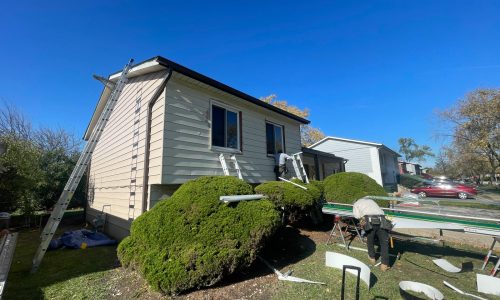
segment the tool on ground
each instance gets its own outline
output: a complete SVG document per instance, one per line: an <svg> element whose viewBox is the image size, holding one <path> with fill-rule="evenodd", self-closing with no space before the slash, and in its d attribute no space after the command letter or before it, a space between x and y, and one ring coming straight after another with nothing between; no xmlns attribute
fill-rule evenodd
<svg viewBox="0 0 500 300"><path fill-rule="evenodd" d="M351 269L355 272L357 271L356 293L356 295L355 299L358 300L360 299L360 291L359 293L360 287L360 282L361 268L356 266L346 265L343 266L342 280L341 295L341 299L344 300L345 298L345 279L346 271L347 269Z"/></svg>
<svg viewBox="0 0 500 300"><path fill-rule="evenodd" d="M296 176L298 178L303 182L308 184L309 180L301 157L302 152L297 152L299 153L292 154L292 165L293 165Z"/></svg>
<svg viewBox="0 0 500 300"><path fill-rule="evenodd" d="M109 88L113 88L107 100L103 111L90 137L65 186L63 191L58 200L41 235L41 242L37 251L34 257L31 272L36 272L42 260L52 238L55 233L67 207L82 177L88 166L94 151L102 133L118 100L120 95L128 80L127 75L132 66L133 60L132 58L122 71L118 81L115 83L101 77L96 77L96 79L104 83Z"/></svg>
<svg viewBox="0 0 500 300"><path fill-rule="evenodd" d="M219 156L219 160L221 164L223 171L224 175L226 176L230 176L230 172L227 164L225 155L224 153L220 153ZM239 179L243 180L243 178L242 173L237 160L236 155L232 154L234 155L230 155L230 160L232 161L234 170L235 170Z"/></svg>
<svg viewBox="0 0 500 300"><path fill-rule="evenodd" d="M485 258L484 257L484 262L482 266L481 270L484 270L490 258L491 257L495 257L497 258L497 262L495 266L493 268L490 273L491 276L495 276L500 266L500 259L499 257L492 254L493 250L495 246L496 242L500 241L500 237L494 237L492 244Z"/></svg>
<svg viewBox="0 0 500 300"><path fill-rule="evenodd" d="M346 235L349 231L351 235L350 237L351 241L353 240L352 235L353 237L352 231L356 231L356 235L360 240L363 244L364 243L363 239L357 225L356 224L353 217L342 218L341 216L335 214L334 219L334 225L331 231L328 239L326 243L326 245L328 245L331 239L337 235L335 231L338 231L343 243L346 247L347 250L349 250L345 235L345 233ZM345 223L345 231L342 231L342 227L341 223Z"/></svg>

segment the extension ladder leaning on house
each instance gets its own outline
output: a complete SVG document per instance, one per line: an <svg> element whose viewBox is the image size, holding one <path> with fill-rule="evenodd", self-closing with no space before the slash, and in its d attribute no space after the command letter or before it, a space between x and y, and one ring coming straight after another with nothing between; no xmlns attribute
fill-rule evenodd
<svg viewBox="0 0 500 300"><path fill-rule="evenodd" d="M41 235L41 242L37 251L34 257L31 272L33 273L37 271L53 236L55 233L67 207L89 163L98 141L99 140L114 107L121 93L127 82L127 75L132 66L133 60L132 58L122 71L118 81L115 83L100 77L95 77L112 90L107 100L103 111L100 116L90 137L65 186L63 191L58 200Z"/></svg>

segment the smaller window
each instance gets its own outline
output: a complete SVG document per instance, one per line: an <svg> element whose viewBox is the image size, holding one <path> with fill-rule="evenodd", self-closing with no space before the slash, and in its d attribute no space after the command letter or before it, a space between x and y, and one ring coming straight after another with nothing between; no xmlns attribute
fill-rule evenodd
<svg viewBox="0 0 500 300"><path fill-rule="evenodd" d="M285 152L285 144L283 130L283 126L270 123L266 123L266 136L267 150L267 154L273 155L280 152Z"/></svg>
<svg viewBox="0 0 500 300"><path fill-rule="evenodd" d="M211 142L212 146L227 148L238 149L239 151L240 131L239 116L238 112L227 109L216 105L212 105L212 127Z"/></svg>

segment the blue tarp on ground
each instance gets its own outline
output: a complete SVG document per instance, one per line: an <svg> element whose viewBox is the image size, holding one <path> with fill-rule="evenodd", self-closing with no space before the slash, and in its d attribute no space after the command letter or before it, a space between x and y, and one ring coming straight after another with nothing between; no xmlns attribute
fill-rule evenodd
<svg viewBox="0 0 500 300"><path fill-rule="evenodd" d="M83 248L101 246L108 245L112 245L116 244L116 240L111 239L105 234L84 229L79 230L64 232L60 238L52 240L49 245L49 250L53 249L57 249L63 247L78 249Z"/></svg>

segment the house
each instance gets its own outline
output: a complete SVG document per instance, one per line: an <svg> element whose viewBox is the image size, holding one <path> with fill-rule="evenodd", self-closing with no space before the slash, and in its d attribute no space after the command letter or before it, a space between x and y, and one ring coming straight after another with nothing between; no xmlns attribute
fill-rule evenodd
<svg viewBox="0 0 500 300"><path fill-rule="evenodd" d="M347 160L341 157L336 156L336 155L316 150L304 147L302 149L302 158L305 170L307 175L310 180L322 180L329 176L329 175L341 172L345 172L345 164Z"/></svg>
<svg viewBox="0 0 500 300"><path fill-rule="evenodd" d="M92 156L89 168L89 201L86 218L91 221L101 212L106 213L106 232L118 239L128 236L131 221L154 206L159 199L171 195L183 182L205 175L223 175L219 154L235 155L245 180L253 184L274 180L274 153L281 151L288 153L296 153L301 151L300 124L309 124L309 121L280 109L217 81L162 57L155 57L135 65L128 73L129 79L120 96ZM104 108L110 89L105 86L84 136L88 140ZM109 80L116 81L122 71L109 75Z"/></svg>
<svg viewBox="0 0 500 300"><path fill-rule="evenodd" d="M398 161L399 168L400 172L400 174L422 175L422 167L420 164L402 161Z"/></svg>
<svg viewBox="0 0 500 300"><path fill-rule="evenodd" d="M357 172L365 174L371 177L379 184L388 190L394 190L397 186L397 176L399 172L397 159L400 155L383 144L343 138L328 136L310 146L309 148L320 151L342 156L348 160L345 166L345 171L350 172Z"/></svg>

